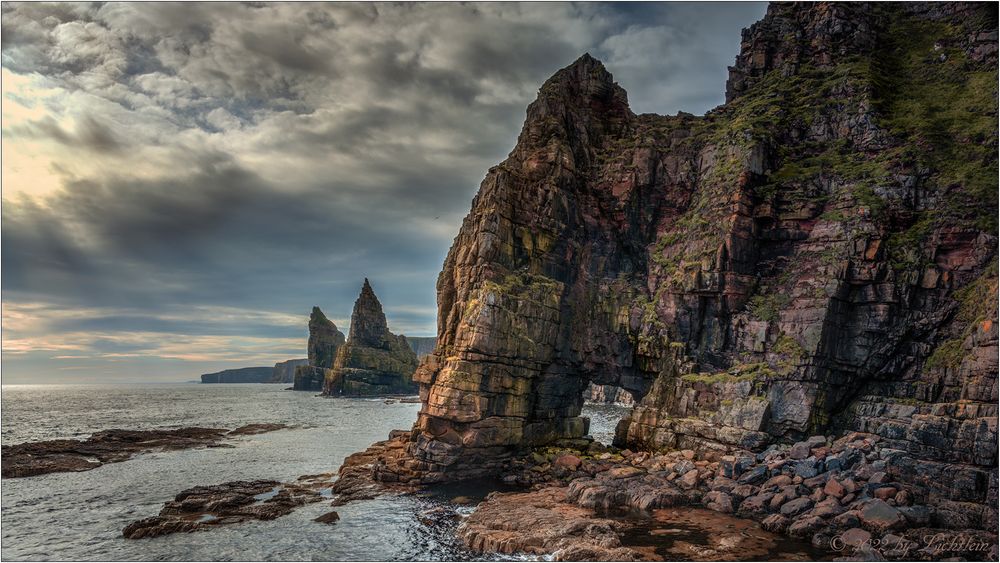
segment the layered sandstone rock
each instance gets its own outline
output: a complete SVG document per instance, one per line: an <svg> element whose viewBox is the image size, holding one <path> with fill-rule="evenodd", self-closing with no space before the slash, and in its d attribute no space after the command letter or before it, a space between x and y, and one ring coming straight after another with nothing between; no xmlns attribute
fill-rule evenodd
<svg viewBox="0 0 1000 563"><path fill-rule="evenodd" d="M319 307L314 306L309 321L308 364L296 366L293 383L293 389L297 390L316 391L322 390L327 371L332 367L338 352L345 343L345 336L339 331L334 323L326 317Z"/></svg>
<svg viewBox="0 0 1000 563"><path fill-rule="evenodd" d="M331 369L325 371L323 390L324 395L372 395L413 393L417 390L412 378L417 365L417 357L404 335L396 335L390 332L381 305L366 278L354 307L349 336L345 345L339 349Z"/></svg>
<svg viewBox="0 0 1000 563"><path fill-rule="evenodd" d="M997 378L996 298L997 133L995 12L981 5L775 4L761 22L747 30L727 88L728 103L702 117L634 115L623 92L600 62L587 54L543 84L509 159L489 170L438 279L439 332L436 350L415 374L423 403L406 459L381 474L426 482L492 473L517 448L585 436L588 422L578 416L587 384L615 385L644 398L619 428L619 442L632 448L759 449L772 441L794 441L829 428L874 431L900 447L895 475L912 477L926 461L980 484L967 494L958 483L941 483L941 496L983 499L996 496Z"/></svg>
<svg viewBox="0 0 1000 563"><path fill-rule="evenodd" d="M611 385L600 385L590 384L584 392L584 400L595 403L610 403L630 406L635 404L634 397L628 392L621 388Z"/></svg>

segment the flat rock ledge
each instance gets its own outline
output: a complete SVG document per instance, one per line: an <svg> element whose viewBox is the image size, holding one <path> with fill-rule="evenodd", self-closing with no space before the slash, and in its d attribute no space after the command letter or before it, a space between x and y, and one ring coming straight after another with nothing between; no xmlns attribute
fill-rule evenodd
<svg viewBox="0 0 1000 563"><path fill-rule="evenodd" d="M459 527L459 536L471 550L482 553L498 552L506 554L525 553L536 555L551 555L555 561L635 561L643 559L643 554L637 550L621 547L620 532L629 526L624 522L598 517L593 510L566 502L566 487L547 487L533 492L491 494Z"/></svg>
<svg viewBox="0 0 1000 563"><path fill-rule="evenodd" d="M288 514L304 505L332 498L331 506L340 506L352 501L370 499L386 494L401 494L415 491L417 487L399 483L383 483L372 478L379 466L402 455L409 433L393 430L389 440L375 443L363 452L353 454L344 461L338 473L325 473L300 476L293 484L270 480L236 481L214 485L194 487L181 492L173 500L166 503L158 515L133 522L123 529L122 534L126 539L141 539L176 533L206 530L222 525L234 524L252 520L271 520ZM331 523L339 520L339 515L333 511L318 518L318 522ZM243 433L255 433L260 429L244 427Z"/></svg>
<svg viewBox="0 0 1000 563"><path fill-rule="evenodd" d="M236 436L258 434L286 428L283 424L248 424L232 430L211 428L191 427L174 429L135 430L111 429L95 433L85 440L61 439L2 446L2 478L25 477L57 472L87 471L105 464L125 461L138 454L159 451L180 450L201 447L228 447L224 440Z"/></svg>
<svg viewBox="0 0 1000 563"><path fill-rule="evenodd" d="M321 501L323 497L315 483L284 484L277 481L257 480L228 482L219 485L194 487L178 494L173 501L167 502L157 516L136 521L123 528L122 535L127 539L148 538L182 532L191 532L252 520L271 520L285 515L306 504Z"/></svg>

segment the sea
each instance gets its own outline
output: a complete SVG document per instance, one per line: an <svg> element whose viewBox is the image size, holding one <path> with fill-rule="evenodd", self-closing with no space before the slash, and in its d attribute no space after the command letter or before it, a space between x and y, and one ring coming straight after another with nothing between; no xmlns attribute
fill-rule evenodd
<svg viewBox="0 0 1000 563"><path fill-rule="evenodd" d="M142 540L124 540L120 530L134 520L156 515L164 503L186 488L238 480L271 479L288 482L302 475L336 471L345 457L387 437L392 429L410 429L420 405L379 398L324 398L312 393L286 390L284 385L179 383L135 385L3 385L2 390L2 444L65 438L85 438L96 431L114 428L141 429L199 426L231 429L248 423L283 423L292 428L234 439L235 448L207 448L146 454L84 472L51 474L2 480L0 487L0 559L11 560L445 560L485 558L466 551L455 538L454 525L428 524L421 514L445 505L463 514L473 510L464 497L486 494L482 491L447 488L428 496L390 496L336 507L341 520L332 526L312 521L331 509L326 502L310 504L274 521L252 522ZM595 439L610 444L616 423L628 410L618 405L586 405L584 414L591 417L591 432Z"/></svg>
<svg viewBox="0 0 1000 563"><path fill-rule="evenodd" d="M146 454L84 472L58 473L0 480L0 559L8 561L93 560L194 561L362 561L535 560L538 556L471 553L456 538L460 518L432 518L444 508L463 516L500 483L457 483L415 495L394 495L352 502L336 508L341 520L332 525L313 521L331 509L328 502L312 503L272 521L254 521L147 539L125 540L120 530L135 520L153 516L182 489L237 480L271 479L288 483L303 475L337 471L345 457L387 437L392 429L411 429L420 405L386 398L324 398L313 393L287 390L284 385L179 383L132 385L2 385L2 444L65 438L82 439L99 430L170 428L196 426L232 429L249 423L282 423L290 428L231 440L232 448L205 448ZM739 546L713 558L749 560L815 560L831 558L805 542L762 532L757 524L699 508L680 508L664 522L642 514L622 516L640 520L622 537L623 545L647 549L666 560L706 559L707 548L736 537ZM591 436L609 445L617 423L630 409L621 405L586 404L583 414L591 419Z"/></svg>

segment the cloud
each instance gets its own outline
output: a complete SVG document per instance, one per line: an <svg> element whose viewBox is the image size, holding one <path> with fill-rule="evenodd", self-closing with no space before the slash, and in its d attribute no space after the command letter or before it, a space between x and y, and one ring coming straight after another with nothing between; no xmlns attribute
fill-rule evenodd
<svg viewBox="0 0 1000 563"><path fill-rule="evenodd" d="M318 304L345 329L362 278L372 278L394 330L417 336L435 333L434 280L484 172L511 150L528 104L546 78L587 50L602 59L629 93L635 111L700 113L722 102L726 67L738 51L739 30L763 14L764 5L501 3L469 4L124 3L66 4L4 3L2 9L4 381L71 367L75 378L93 377L107 368L122 378L140 372L185 379L201 370L302 355L305 313ZM7 323L8 314L24 314L37 306L38 325ZM283 319L252 317L253 310Z"/></svg>

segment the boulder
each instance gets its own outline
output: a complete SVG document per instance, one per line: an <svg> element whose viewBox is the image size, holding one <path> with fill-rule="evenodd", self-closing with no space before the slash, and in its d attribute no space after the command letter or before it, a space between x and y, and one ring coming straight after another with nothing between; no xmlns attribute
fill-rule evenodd
<svg viewBox="0 0 1000 563"><path fill-rule="evenodd" d="M891 530L903 529L906 525L906 520L902 513L896 508L891 506L881 499L875 499L866 502L862 508L859 515L860 520L863 527L871 532L881 534Z"/></svg>

